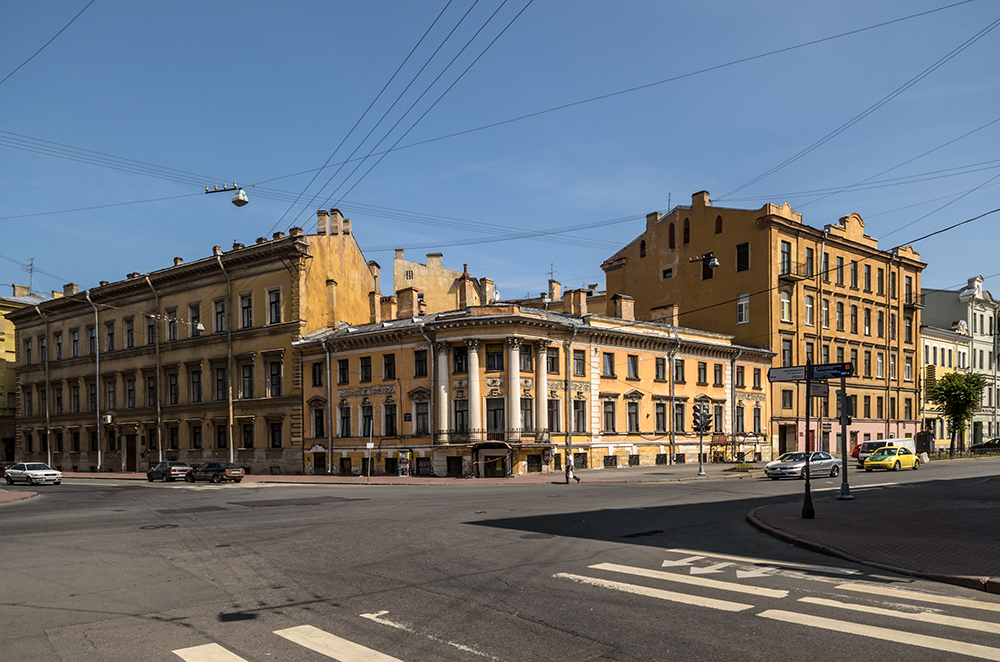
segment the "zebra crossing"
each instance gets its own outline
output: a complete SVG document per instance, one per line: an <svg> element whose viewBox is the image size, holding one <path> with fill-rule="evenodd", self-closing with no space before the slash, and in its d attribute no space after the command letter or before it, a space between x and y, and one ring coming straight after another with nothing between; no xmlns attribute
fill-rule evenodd
<svg viewBox="0 0 1000 662"><path fill-rule="evenodd" d="M399 658L393 657L309 625L303 625L272 632L276 635L305 648L340 662L402 662ZM186 662L249 662L215 642L202 645L176 650L172 652Z"/></svg>
<svg viewBox="0 0 1000 662"><path fill-rule="evenodd" d="M601 576L561 572L552 577L585 585L703 608L744 613L768 620L891 642L904 645L1000 662L1000 623L946 613L948 609L958 609L987 617L1000 611L1000 603L903 589L850 577L861 573L848 569L743 557L694 550L670 549L669 553L690 555L684 558L664 560L660 570L609 563L598 563L587 567ZM801 572L819 573L823 582L831 583L835 595L830 597L794 596L794 591L759 586L783 569L789 570L788 576L810 579ZM618 580L622 575L641 578L674 586L681 585L698 590L698 594ZM733 571L738 579L751 579L753 583L703 577L708 573L717 574ZM933 636L919 630L923 625L948 629L949 637ZM773 602L763 607L753 600L788 602L787 608L773 608ZM962 633L975 633L979 643L962 639ZM880 620L881 625L871 624L868 618L858 618L859 613ZM991 640L989 645L982 643L985 634Z"/></svg>

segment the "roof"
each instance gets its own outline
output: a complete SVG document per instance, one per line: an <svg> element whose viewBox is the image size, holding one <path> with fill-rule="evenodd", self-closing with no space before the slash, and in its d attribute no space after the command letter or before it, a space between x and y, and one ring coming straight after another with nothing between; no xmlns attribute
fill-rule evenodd
<svg viewBox="0 0 1000 662"><path fill-rule="evenodd" d="M11 297L0 296L0 302L13 304L19 306L31 306L50 300L50 297L47 297L35 295L29 295L25 296L9 296Z"/></svg>

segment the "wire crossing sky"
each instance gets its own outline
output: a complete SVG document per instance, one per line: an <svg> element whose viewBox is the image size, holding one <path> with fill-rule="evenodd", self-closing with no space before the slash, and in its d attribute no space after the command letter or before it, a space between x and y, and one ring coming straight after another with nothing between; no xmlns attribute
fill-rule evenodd
<svg viewBox="0 0 1000 662"><path fill-rule="evenodd" d="M746 208L787 201L817 228L856 211L885 249L906 236L924 236L997 207L1000 81L993 75L1000 44L1000 8L993 2L783 2L628 3L495 1L241 3L239 12L209 3L119 3L55 0L41 6L10 3L0 16L0 221L4 228L0 283L28 283L30 262L36 291L46 292L71 279L83 288L168 266L174 255L195 260L235 241L247 243L289 223L314 228L316 206L338 204L367 256L387 265L398 246L413 260L441 250L446 266L494 278L503 296L519 297L543 291L550 267L568 288L603 281L600 263L643 231L645 213L688 203L693 192L707 189L719 205ZM921 241L926 287L946 287L978 274L993 275L997 240L995 215ZM204 185L246 185L252 203L237 210L224 195L203 195Z"/></svg>

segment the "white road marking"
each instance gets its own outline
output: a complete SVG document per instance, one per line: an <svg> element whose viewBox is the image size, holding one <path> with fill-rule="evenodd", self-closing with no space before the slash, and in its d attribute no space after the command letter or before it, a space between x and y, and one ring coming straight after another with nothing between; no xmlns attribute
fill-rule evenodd
<svg viewBox="0 0 1000 662"><path fill-rule="evenodd" d="M723 554L701 551L673 548L664 551L683 554L700 554L706 556L757 565L764 564L790 568L798 568L818 571L830 573L849 574L859 574L860 571L849 569L832 567L810 564L787 562L774 560Z"/></svg>
<svg viewBox="0 0 1000 662"><path fill-rule="evenodd" d="M274 633L304 647L341 662L401 662L398 658L392 657L308 625L274 631Z"/></svg>
<svg viewBox="0 0 1000 662"><path fill-rule="evenodd" d="M734 565L729 562L721 562L723 563L718 563L705 567L691 567L690 574L693 575L716 573L722 572L722 568Z"/></svg>
<svg viewBox="0 0 1000 662"><path fill-rule="evenodd" d="M727 582L711 579L671 573L660 571L608 563L604 563L588 566L592 569L596 569L670 581L709 588L731 591L773 598L782 598L788 595L788 590L779 590Z"/></svg>
<svg viewBox="0 0 1000 662"><path fill-rule="evenodd" d="M822 598L805 597L798 600L801 602L887 616L947 626L1000 634L1000 624L944 615L939 613L923 612L912 612L895 610L878 607L848 603Z"/></svg>
<svg viewBox="0 0 1000 662"><path fill-rule="evenodd" d="M768 610L757 614L761 617L801 625L888 641L893 643L909 645L965 655L1000 662L1000 649L908 632L904 633L893 629L871 626L860 623L830 619L780 610Z"/></svg>
<svg viewBox="0 0 1000 662"><path fill-rule="evenodd" d="M1000 604L987 602L981 602L969 599L937 595L901 589L897 589L881 585L872 585L857 583L838 584L837 589L870 594L886 597L891 597L978 609L983 610L1000 612Z"/></svg>
<svg viewBox="0 0 1000 662"><path fill-rule="evenodd" d="M686 558L675 561L668 560L664 560L661 567L672 567L685 566L689 565L695 561L705 558L704 556L691 556Z"/></svg>
<svg viewBox="0 0 1000 662"><path fill-rule="evenodd" d="M172 652L187 662L246 662L245 659L234 654L217 644L213 643L182 649L175 650Z"/></svg>
<svg viewBox="0 0 1000 662"><path fill-rule="evenodd" d="M392 621L383 617L390 612L386 610L377 612L359 615L362 617L377 623L405 631L412 634L420 634L414 628L402 623ZM425 637L431 640L449 645L463 651L494 660L500 660L498 658L468 646L454 642L441 639L432 634L424 634Z"/></svg>
<svg viewBox="0 0 1000 662"><path fill-rule="evenodd" d="M750 571L737 570L736 574L738 579L766 576L770 574L771 572L776 570L776 568L764 566L764 567Z"/></svg>
<svg viewBox="0 0 1000 662"><path fill-rule="evenodd" d="M753 608L751 605L672 592L654 588L565 573L557 573L552 577L568 579L576 582L648 597L731 612L742 611Z"/></svg>

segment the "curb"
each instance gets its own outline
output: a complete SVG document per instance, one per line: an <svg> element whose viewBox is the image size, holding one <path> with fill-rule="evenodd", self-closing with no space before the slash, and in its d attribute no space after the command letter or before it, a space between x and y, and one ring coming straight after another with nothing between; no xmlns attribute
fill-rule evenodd
<svg viewBox="0 0 1000 662"><path fill-rule="evenodd" d="M982 591L993 594L1000 594L1000 577L949 575L941 575L922 572L867 560L829 545L822 544L787 532L765 523L756 515L764 506L751 510L747 515L746 520L757 529L775 538L804 549L878 569L895 573Z"/></svg>
<svg viewBox="0 0 1000 662"><path fill-rule="evenodd" d="M38 496L38 492L8 492L4 490L0 490L0 505L8 503L12 503L29 499Z"/></svg>

